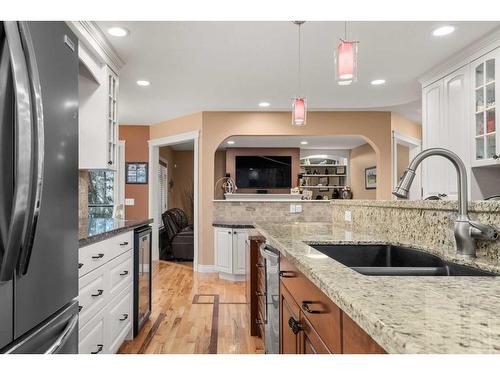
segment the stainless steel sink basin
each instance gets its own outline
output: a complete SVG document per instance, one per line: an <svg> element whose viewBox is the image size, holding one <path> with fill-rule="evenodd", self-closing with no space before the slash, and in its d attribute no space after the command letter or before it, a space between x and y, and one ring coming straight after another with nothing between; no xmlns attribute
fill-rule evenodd
<svg viewBox="0 0 500 375"><path fill-rule="evenodd" d="M404 247L388 245L311 245L312 247L331 258L360 273L365 275L380 276L492 276L498 276L498 274L469 267L446 261L434 255L414 249Z"/></svg>

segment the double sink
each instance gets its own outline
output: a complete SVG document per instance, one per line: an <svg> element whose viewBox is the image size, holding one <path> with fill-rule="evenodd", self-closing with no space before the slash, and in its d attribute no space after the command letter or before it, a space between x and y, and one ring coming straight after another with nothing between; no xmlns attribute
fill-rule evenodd
<svg viewBox="0 0 500 375"><path fill-rule="evenodd" d="M389 245L309 245L329 257L363 275L380 276L487 276L491 277L500 275L494 273L446 261L437 256L418 250L405 247Z"/></svg>

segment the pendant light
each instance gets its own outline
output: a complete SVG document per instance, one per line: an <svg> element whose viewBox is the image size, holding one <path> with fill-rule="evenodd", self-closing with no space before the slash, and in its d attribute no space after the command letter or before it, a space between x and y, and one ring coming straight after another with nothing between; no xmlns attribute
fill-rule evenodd
<svg viewBox="0 0 500 375"><path fill-rule="evenodd" d="M335 51L335 74L336 80L339 85L348 85L357 80L357 49L358 41L347 40L347 21L344 22L344 39L341 38L339 43Z"/></svg>
<svg viewBox="0 0 500 375"><path fill-rule="evenodd" d="M306 125L307 109L307 102L305 97L302 96L297 96L293 98L292 105L292 125L297 126L302 126ZM300 95L302 90L301 83L301 25L306 21L293 21L294 24L298 26L298 94Z"/></svg>

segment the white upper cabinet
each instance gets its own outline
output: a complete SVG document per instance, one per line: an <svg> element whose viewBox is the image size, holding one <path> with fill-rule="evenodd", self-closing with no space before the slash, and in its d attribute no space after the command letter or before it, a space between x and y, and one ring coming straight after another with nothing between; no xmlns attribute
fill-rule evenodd
<svg viewBox="0 0 500 375"><path fill-rule="evenodd" d="M472 78L472 98L470 106L472 109L470 113L472 148L472 159L471 163L473 167L492 165L500 164L499 160L500 150L500 141L496 131L497 117L496 97L499 95L499 88L496 77L499 71L500 57L500 51L497 49L478 59L472 62L470 66L470 74Z"/></svg>
<svg viewBox="0 0 500 375"><path fill-rule="evenodd" d="M103 64L80 44L79 51L80 62L79 75L79 169L99 169L116 170L117 165L118 119L117 112L118 78L111 68Z"/></svg>
<svg viewBox="0 0 500 375"><path fill-rule="evenodd" d="M469 131L468 118L469 88L468 69L464 67L428 86L423 89L423 148L445 148L455 152L468 166L469 162ZM440 157L432 157L423 162L422 185L424 198L430 196L438 196L444 199L456 199L458 195L457 180L456 172L450 161Z"/></svg>

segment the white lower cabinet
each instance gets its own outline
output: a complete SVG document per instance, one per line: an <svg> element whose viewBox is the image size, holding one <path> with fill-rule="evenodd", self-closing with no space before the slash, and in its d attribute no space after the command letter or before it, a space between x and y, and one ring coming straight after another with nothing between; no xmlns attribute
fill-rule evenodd
<svg viewBox="0 0 500 375"><path fill-rule="evenodd" d="M79 330L79 354L101 354L105 352L105 332L104 334L105 321L104 323L105 318L104 311L101 310L98 314L93 317L90 321Z"/></svg>
<svg viewBox="0 0 500 375"><path fill-rule="evenodd" d="M132 318L133 314L132 309L132 288L127 288L113 300L111 302L108 306L108 310L106 314L105 328L106 330L106 338L105 342L109 353L116 353L126 338L132 328Z"/></svg>
<svg viewBox="0 0 500 375"><path fill-rule="evenodd" d="M130 336L133 324L133 249L132 232L80 249L79 263L89 263L89 254L94 254L98 248L98 255L104 254L99 258L107 261L99 263L92 263L92 267L81 267L88 272L79 278L79 306L80 310L79 323L79 353L84 354L116 353L126 338Z"/></svg>
<svg viewBox="0 0 500 375"><path fill-rule="evenodd" d="M218 228L215 228L214 237L215 261L216 269L220 274L221 277L235 280L243 280L245 273L245 258L246 244L248 237L248 230L244 229Z"/></svg>

